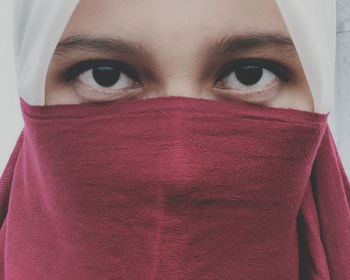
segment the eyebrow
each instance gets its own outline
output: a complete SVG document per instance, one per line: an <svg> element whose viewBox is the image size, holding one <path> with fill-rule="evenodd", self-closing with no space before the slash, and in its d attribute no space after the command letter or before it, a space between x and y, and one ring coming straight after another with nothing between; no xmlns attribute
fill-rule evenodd
<svg viewBox="0 0 350 280"><path fill-rule="evenodd" d="M284 48L296 52L294 44L291 38L278 33L253 33L236 36L226 36L220 40L209 43L205 50L206 53L221 56L253 49L270 48ZM55 55L64 54L70 50L79 51L106 52L110 52L134 56L151 56L149 51L145 46L118 38L98 37L85 34L79 35L72 35L59 42L55 50Z"/></svg>
<svg viewBox="0 0 350 280"><path fill-rule="evenodd" d="M116 38L97 37L89 35L72 35L61 41L57 45L55 50L55 54L65 53L65 52L70 50L83 51L112 52L129 55L149 55L149 51L143 46L120 39Z"/></svg>
<svg viewBox="0 0 350 280"><path fill-rule="evenodd" d="M244 51L255 49L268 48L283 48L289 51L296 51L294 44L291 38L278 33L254 33L246 35L234 36L225 37L219 41L211 43L207 49L207 53L218 55L224 55Z"/></svg>

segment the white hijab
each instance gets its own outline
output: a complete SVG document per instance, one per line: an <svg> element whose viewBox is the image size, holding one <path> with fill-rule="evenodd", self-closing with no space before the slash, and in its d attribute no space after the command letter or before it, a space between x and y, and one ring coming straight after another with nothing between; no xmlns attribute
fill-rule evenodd
<svg viewBox="0 0 350 280"><path fill-rule="evenodd" d="M15 8L14 27L15 36L14 38L16 66L19 95L28 103L32 105L45 105L45 81L48 67L55 48L79 0L16 0ZM300 58L310 87L314 98L315 112L320 113L326 113L331 111L334 97L335 45L336 41L336 5L335 0L276 0L293 40Z"/></svg>

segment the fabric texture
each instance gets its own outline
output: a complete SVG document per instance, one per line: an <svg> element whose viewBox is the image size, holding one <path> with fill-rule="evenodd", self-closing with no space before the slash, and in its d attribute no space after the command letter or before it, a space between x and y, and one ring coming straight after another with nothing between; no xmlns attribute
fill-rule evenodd
<svg viewBox="0 0 350 280"><path fill-rule="evenodd" d="M316 109L314 113L288 109L269 108L230 101L209 100L184 97L163 97L151 99L82 104L44 106L46 72L53 52L79 0L15 0L15 47L19 97L25 125L0 181L0 280L82 280L118 280L122 279L163 280L183 279L292 280L350 280L350 185L328 124L328 115L333 101L335 40L335 0L276 0L295 44L314 98Z"/></svg>
<svg viewBox="0 0 350 280"><path fill-rule="evenodd" d="M295 280L350 280L350 187L327 123L328 115L288 109L269 108L235 102L171 96L140 100L115 101L103 103L39 106L33 106L20 99L25 126L0 182L1 223L0 236L0 280L36 280L157 279L162 280L185 279L210 280L214 279Z"/></svg>

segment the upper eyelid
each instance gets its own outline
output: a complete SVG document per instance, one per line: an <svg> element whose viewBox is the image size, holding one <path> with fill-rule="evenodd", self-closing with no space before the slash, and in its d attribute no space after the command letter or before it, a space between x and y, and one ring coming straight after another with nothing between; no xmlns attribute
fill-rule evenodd
<svg viewBox="0 0 350 280"><path fill-rule="evenodd" d="M227 76L227 72L228 73L234 72L232 71L231 70L238 66L247 65L252 65L259 66L263 68L265 68L272 72L280 78L285 82L289 82L291 73L289 69L277 62L272 60L259 58L242 58L244 59L239 59L231 61L227 63L223 66L221 71L215 76L215 82L217 82Z"/></svg>
<svg viewBox="0 0 350 280"><path fill-rule="evenodd" d="M135 80L139 82L141 82L138 74L136 70L134 70L131 66L126 63L118 61L119 60L103 59L92 59L90 60L80 61L72 66L67 70L64 73L64 80L68 82L69 81L73 79L78 75L84 72L95 68L101 66L110 66L118 68L121 72L125 73L130 77Z"/></svg>

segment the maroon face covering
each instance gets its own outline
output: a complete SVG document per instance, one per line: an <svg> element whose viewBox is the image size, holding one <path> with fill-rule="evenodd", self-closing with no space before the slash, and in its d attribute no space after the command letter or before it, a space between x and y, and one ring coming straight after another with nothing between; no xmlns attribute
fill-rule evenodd
<svg viewBox="0 0 350 280"><path fill-rule="evenodd" d="M25 125L1 179L0 190L0 280L172 280L350 280L350 185L341 163L327 123L327 115L288 109L267 108L235 102L172 96L140 100L116 101L100 104L33 106L20 99Z"/></svg>

